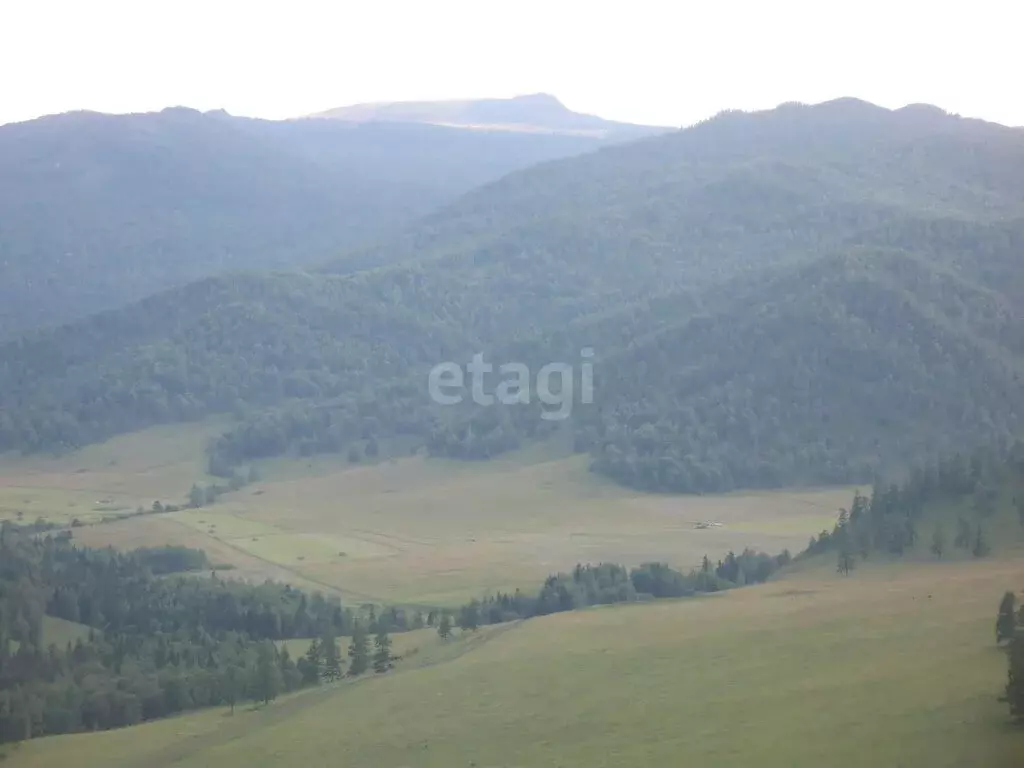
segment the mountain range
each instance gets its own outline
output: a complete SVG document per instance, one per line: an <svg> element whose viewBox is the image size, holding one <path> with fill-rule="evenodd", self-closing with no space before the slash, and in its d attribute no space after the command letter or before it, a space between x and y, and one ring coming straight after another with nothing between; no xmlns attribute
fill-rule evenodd
<svg viewBox="0 0 1024 768"><path fill-rule="evenodd" d="M592 150L609 142L630 138L628 131L607 136L541 132L476 131L411 121L358 123L329 120L264 121L174 107L155 114L116 115L70 113L0 127L0 340L39 326L58 324L121 305L205 276L248 269L293 269L319 263L404 225L471 189L517 169Z"/></svg>
<svg viewBox="0 0 1024 768"><path fill-rule="evenodd" d="M612 121L570 110L551 94L538 93L505 99L479 99L361 104L327 110L310 116L357 123L400 122L447 126L494 132L516 132L558 134L622 140L635 139L666 132L667 128L644 126Z"/></svg>
<svg viewBox="0 0 1024 768"><path fill-rule="evenodd" d="M457 458L482 459L562 430L593 457L593 468L624 484L652 490L693 491L871 480L879 471L1014 435L1024 421L1024 268L1024 131L954 116L921 104L892 111L849 98L818 105L789 104L761 113L726 113L682 131L653 136L513 171L434 209L409 224L302 272L229 274L205 278L55 329L33 331L0 347L0 449L62 449L146 425L231 411L239 422L210 446L211 469L221 474L264 455L345 451L354 460L394 443ZM442 360L465 363L478 351L495 362L576 363L585 346L594 349L595 397L563 422L540 419L543 405L441 407L427 397L427 372Z"/></svg>

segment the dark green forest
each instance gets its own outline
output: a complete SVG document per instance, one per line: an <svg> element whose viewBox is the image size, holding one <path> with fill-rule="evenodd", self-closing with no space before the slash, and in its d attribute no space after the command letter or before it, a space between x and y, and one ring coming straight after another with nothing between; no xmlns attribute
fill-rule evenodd
<svg viewBox="0 0 1024 768"><path fill-rule="evenodd" d="M1024 442L989 445L970 453L957 452L934 462L919 465L900 479L876 484L868 495L856 493L849 508L841 510L835 527L812 538L806 550L798 558L833 553L837 554L839 571L849 575L859 561L871 558L912 557L934 559L980 558L988 556L997 545L1005 546L1024 536Z"/></svg>
<svg viewBox="0 0 1024 768"><path fill-rule="evenodd" d="M355 462L394 445L465 459L483 459L564 430L593 458L593 469L631 487L661 491L706 492L745 487L871 481L884 472L1018 434L1024 416L1021 247L1024 242L1024 137L1019 130L951 116L924 105L893 111L846 99L811 107L791 104L763 113L727 113L688 129L522 170L482 187L399 233L312 273L220 275L61 328L35 332L0 347L0 450L59 451L148 425L231 413L237 422L209 448L211 472L225 476L254 458L339 451ZM543 420L541 404L489 407L436 405L428 398L427 375L432 366L484 352L492 362L578 364L583 347L594 349L594 403L576 403L566 423Z"/></svg>
<svg viewBox="0 0 1024 768"><path fill-rule="evenodd" d="M210 275L249 269L289 269L319 263L402 226L467 191L519 168L592 150L605 142L594 137L474 131L408 123L349 124L331 120L263 121L173 107L156 114L114 115L71 113L0 127L0 340L34 327L54 325L144 298L153 293Z"/></svg>
<svg viewBox="0 0 1024 768"><path fill-rule="evenodd" d="M75 547L66 534L42 536L6 522L0 529L0 744L45 735L122 727L192 709L251 701L267 704L282 693L371 672L384 674L399 659L392 654L389 633L435 625L445 640L453 628L451 613L366 605L356 611L318 593L310 595L272 581L256 586L210 576L168 577L206 565L205 553L176 546L123 552ZM536 595L500 593L461 607L455 624L465 632L482 625L523 619L600 604L683 597L761 582L790 561L789 553L773 556L746 551L686 574L656 562L628 570L615 564L579 565L570 573L549 576ZM46 638L45 616L76 622L89 628L88 635L60 647ZM273 641L296 637L313 638L305 655L296 659ZM339 640L348 637L346 662Z"/></svg>
<svg viewBox="0 0 1024 768"><path fill-rule="evenodd" d="M551 574L535 592L496 593L471 601L454 612L367 605L355 609L318 593L310 595L283 584L250 585L204 574L175 575L208 567L204 553L178 546L122 552L75 547L66 533L53 535L8 523L0 525L0 743L43 735L118 727L205 706L233 706L244 701L268 703L281 693L361 674L386 672L395 662L388 633L431 626L445 639L455 631L605 604L690 597L763 582L794 562L835 558L840 575L852 576L862 561L897 557L982 558L1011 538L1007 531L1024 531L1024 443L994 445L921 465L897 481L876 485L867 496L856 492L849 508L840 511L835 527L812 538L806 550L793 557L745 550L684 572L659 562L628 568L613 563L579 564L570 572ZM1019 620L1013 600L1005 599L996 623L996 642L1009 642L1010 670L1006 696L1015 717L1022 713ZM87 636L60 647L47 640L46 616L76 622L90 629ZM296 637L313 638L306 654L296 659L274 641Z"/></svg>
<svg viewBox="0 0 1024 768"><path fill-rule="evenodd" d="M36 736L120 727L205 706L231 706L242 701L269 702L281 693L367 671L362 661L368 636L376 633L385 650L378 648L377 671L385 671L392 664L387 633L424 625L424 617L398 608L344 608L336 598L308 594L274 582L253 585L202 575L183 577L167 575L205 565L203 552L173 546L126 553L75 547L66 535L38 536L5 522L0 528L0 742L18 741ZM60 646L47 639L44 616L76 622L89 628L88 636ZM316 638L304 658L294 659L273 641L289 638ZM336 639L342 635L354 638L350 664L343 663Z"/></svg>

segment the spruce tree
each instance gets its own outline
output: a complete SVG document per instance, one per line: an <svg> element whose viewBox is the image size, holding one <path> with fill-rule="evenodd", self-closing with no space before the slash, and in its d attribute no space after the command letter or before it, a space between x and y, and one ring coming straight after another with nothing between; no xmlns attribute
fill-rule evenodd
<svg viewBox="0 0 1024 768"><path fill-rule="evenodd" d="M1004 595L1001 601L997 618L996 627L996 631L997 643L1013 639L1016 628L1016 597L1013 592L1007 591Z"/></svg>
<svg viewBox="0 0 1024 768"><path fill-rule="evenodd" d="M848 576L855 566L856 562L848 542L844 539L842 545L838 554L837 571L841 574Z"/></svg>
<svg viewBox="0 0 1024 768"><path fill-rule="evenodd" d="M314 685L319 682L321 673L321 647L319 641L314 638L311 642L309 647L303 658L299 663L299 667L302 674L303 684L308 685Z"/></svg>
<svg viewBox="0 0 1024 768"><path fill-rule="evenodd" d="M1008 653L1009 665L1008 680L1006 688L1006 696L1012 717L1019 722L1024 721L1024 632L1017 631L1011 639Z"/></svg>
<svg viewBox="0 0 1024 768"><path fill-rule="evenodd" d="M231 714L234 714L236 703L242 691L242 670L233 664L229 664L222 674L222 680L221 684L224 692L224 698L230 707Z"/></svg>
<svg viewBox="0 0 1024 768"><path fill-rule="evenodd" d="M459 626L462 631L475 631L479 625L479 610L477 600L472 600L470 603L462 607L459 614Z"/></svg>
<svg viewBox="0 0 1024 768"><path fill-rule="evenodd" d="M991 549L986 540L982 526L980 524L977 529L973 547L972 548L972 553L974 557L979 558L985 557L990 553Z"/></svg>
<svg viewBox="0 0 1024 768"><path fill-rule="evenodd" d="M342 677L340 651L333 633L328 633L321 642L320 647L320 652L322 663L323 677L330 682L336 681Z"/></svg>
<svg viewBox="0 0 1024 768"><path fill-rule="evenodd" d="M348 672L348 676L357 676L366 672L369 667L369 642L367 632L362 622L356 622L353 628L353 632L348 652L350 661Z"/></svg>
<svg viewBox="0 0 1024 768"><path fill-rule="evenodd" d="M438 635L442 640L446 640L450 637L452 628L451 618L447 613L443 613L438 626Z"/></svg>
<svg viewBox="0 0 1024 768"><path fill-rule="evenodd" d="M392 657L390 652L391 646L391 640L385 630L381 629L377 634L374 641L375 649L373 660L373 668L375 673L382 673L387 671L391 666Z"/></svg>
<svg viewBox="0 0 1024 768"><path fill-rule="evenodd" d="M283 686L283 681L278 661L276 649L272 643L268 642L259 647L257 662L253 683L255 698L267 704L278 696Z"/></svg>

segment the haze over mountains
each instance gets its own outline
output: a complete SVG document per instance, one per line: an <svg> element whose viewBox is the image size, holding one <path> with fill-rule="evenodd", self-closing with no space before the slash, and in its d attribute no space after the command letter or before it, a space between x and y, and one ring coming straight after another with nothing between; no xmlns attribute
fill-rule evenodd
<svg viewBox="0 0 1024 768"><path fill-rule="evenodd" d="M495 131L561 134L624 139L633 139L665 132L670 129L609 121L595 116L573 112L550 94L539 93L504 99L488 99L360 104L328 110L311 116L358 123L379 122L408 122Z"/></svg>
<svg viewBox="0 0 1024 768"><path fill-rule="evenodd" d="M632 138L627 125L615 124L621 132L473 131L409 121L361 124L322 120L263 121L173 107L155 114L117 115L70 113L0 127L0 339L121 305L200 277L235 270L296 268L325 261L343 251L403 225L472 188L520 168L594 149L606 142Z"/></svg>
<svg viewBox="0 0 1024 768"><path fill-rule="evenodd" d="M657 490L686 491L866 480L879 470L1011 435L1024 421L1024 268L1024 132L915 106L893 111L845 98L817 106L787 105L761 113L726 113L692 128L523 169L481 186L392 235L340 255L313 273L226 275L201 280L61 328L33 333L0 347L0 449L56 450L150 424L233 411L242 421L211 448L211 467L222 473L257 456L346 450L357 457L391 441L461 458L480 460L564 428L594 459L594 468L628 485ZM540 406L442 408L429 401L425 379L431 365L485 351L494 362L576 363L584 346L596 350L596 403L577 407L565 424L540 419Z"/></svg>

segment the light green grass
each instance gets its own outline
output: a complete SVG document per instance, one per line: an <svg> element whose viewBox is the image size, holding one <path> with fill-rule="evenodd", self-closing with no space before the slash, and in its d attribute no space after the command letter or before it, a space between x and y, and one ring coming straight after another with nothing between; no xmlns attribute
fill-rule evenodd
<svg viewBox="0 0 1024 768"><path fill-rule="evenodd" d="M317 765L390 766L563 766L762 766L766 768L907 766L1001 768L1024 765L1024 731L1010 727L1004 703L996 701L1005 678L1005 656L993 646L992 620L1000 594L1024 576L1016 562L988 562L872 568L847 579L822 571L709 598L581 611L509 625L434 647L450 653L401 667L385 676L301 695L227 719L220 709L116 732L42 740L25 745L10 762L13 767L47 768L75 764L188 768Z"/></svg>
<svg viewBox="0 0 1024 768"><path fill-rule="evenodd" d="M209 437L224 429L224 421L211 420L201 423L156 427L125 435L60 456L23 456L11 454L0 455L0 518L30 522L40 518L63 526L75 518L87 523L118 516L142 506L148 509L155 500L172 503L182 503L193 483L207 480L204 447Z"/></svg>
<svg viewBox="0 0 1024 768"><path fill-rule="evenodd" d="M280 461L266 469L268 480L228 496L213 510L274 528L277 535L258 530L246 541L220 525L213 534L253 554L355 597L422 604L457 604L484 591L531 588L552 571L570 568L577 562L616 561L631 565L659 559L685 568L697 565L705 553L716 558L748 546L773 552L804 547L810 535L833 523L839 506L849 504L850 489L825 489L699 497L643 494L616 486L587 471L585 457L555 458L533 451L482 464L409 458L352 468L335 459L309 462L306 475ZM697 531L697 521L720 521L723 526ZM327 543L319 547L310 537Z"/></svg>
<svg viewBox="0 0 1024 768"><path fill-rule="evenodd" d="M773 552L802 549L810 535L833 523L839 506L849 504L850 489L818 489L699 497L642 494L615 486L587 471L585 457L553 458L535 450L484 463L441 461L413 457L354 467L335 457L306 462L278 460L264 465L266 480L225 496L213 507L176 513L76 531L76 538L91 545L135 546L174 543L209 549L214 560L235 565L241 574L312 584L353 601L372 600L425 605L457 605L485 591L532 589L550 573L583 562L614 561L632 565L656 559L685 568L697 565L705 554L715 558L747 546ZM723 526L697 531L698 521L721 521Z"/></svg>
<svg viewBox="0 0 1024 768"><path fill-rule="evenodd" d="M87 641L90 631L102 634L97 630L92 630L89 626L50 616L42 616L42 644L45 649L54 644L59 650L64 650L69 643L73 645L78 640ZM18 644L16 640L12 649L17 650Z"/></svg>
<svg viewBox="0 0 1024 768"><path fill-rule="evenodd" d="M27 521L39 517L65 524L75 517L88 525L73 530L81 544L127 548L176 544L205 549L214 563L234 566L233 577L260 580L269 578L336 593L350 601L382 601L424 605L456 605L490 590L533 589L547 574L584 562L613 561L631 565L655 559L685 568L697 565L705 554L715 558L747 546L771 552L802 549L810 535L832 524L839 506L849 504L850 489L825 489L699 497L645 494L621 488L587 471L587 457L565 455L558 445L541 445L488 462L460 462L408 457L352 467L341 457L265 462L261 467L265 480L224 496L211 507L94 525L89 524L152 504L154 499L182 502L192 482L205 482L203 445L223 424L211 422L149 429L57 458L5 457L0 461L0 515L12 516L20 509ZM724 525L697 531L698 521L718 521Z"/></svg>
<svg viewBox="0 0 1024 768"><path fill-rule="evenodd" d="M85 625L50 616L43 616L42 637L44 647L53 644L62 649L69 643L73 644L79 639L86 641L90 632L90 627Z"/></svg>

